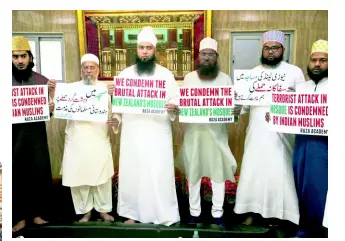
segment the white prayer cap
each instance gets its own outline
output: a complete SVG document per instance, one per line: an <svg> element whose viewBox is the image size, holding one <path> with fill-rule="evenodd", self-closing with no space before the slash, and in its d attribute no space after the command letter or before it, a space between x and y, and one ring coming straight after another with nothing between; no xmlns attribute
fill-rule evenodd
<svg viewBox="0 0 345 241"><path fill-rule="evenodd" d="M211 38L207 37L203 39L200 43L199 51L203 50L204 49L212 49L216 51L217 53L217 41Z"/></svg>
<svg viewBox="0 0 345 241"><path fill-rule="evenodd" d="M284 36L285 36L283 32L279 31L272 30L274 31L269 31L264 33L263 36L263 40L264 38L263 44L264 44L269 41L275 41L281 43L284 47Z"/></svg>
<svg viewBox="0 0 345 241"><path fill-rule="evenodd" d="M157 38L152 28L148 26L142 29L138 35L137 40L137 44L141 43L142 42L147 42L151 43L155 48L157 43Z"/></svg>
<svg viewBox="0 0 345 241"><path fill-rule="evenodd" d="M81 64L82 64L87 61L90 62L94 62L98 65L99 65L99 61L98 57L93 54L86 54L82 56L81 60Z"/></svg>

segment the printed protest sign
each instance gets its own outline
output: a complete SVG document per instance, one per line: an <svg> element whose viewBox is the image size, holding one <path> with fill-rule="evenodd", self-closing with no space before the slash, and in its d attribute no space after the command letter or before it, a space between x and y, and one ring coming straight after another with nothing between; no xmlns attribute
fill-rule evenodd
<svg viewBox="0 0 345 241"><path fill-rule="evenodd" d="M272 93L288 91L287 75L283 72L270 71L262 70L234 70L234 80L235 90L234 99L234 103L240 105L256 105L260 106L269 105L270 95Z"/></svg>
<svg viewBox="0 0 345 241"><path fill-rule="evenodd" d="M103 122L105 123L108 119L108 109L109 99L107 86L101 85L80 85L75 83L69 84L62 83L58 83L56 87L54 100L55 106L54 114L55 118L63 119L76 120L98 122Z"/></svg>
<svg viewBox="0 0 345 241"><path fill-rule="evenodd" d="M285 133L328 136L328 111L327 94L315 93L294 93L290 92L288 93L272 94L272 101L270 105L270 126L272 131Z"/></svg>
<svg viewBox="0 0 345 241"><path fill-rule="evenodd" d="M166 89L166 80L151 79L145 78L133 78L129 76L127 77L114 77L114 82L115 86L113 98L112 103L112 109L113 113L122 113L143 114L166 115L166 110L165 106L167 102Z"/></svg>
<svg viewBox="0 0 345 241"><path fill-rule="evenodd" d="M12 86L12 123L22 123L33 122L46 121L50 120L49 106L48 95L48 85L32 85L28 86Z"/></svg>
<svg viewBox="0 0 345 241"><path fill-rule="evenodd" d="M234 118L232 110L233 104L233 91L232 87L226 86L221 87L179 87L180 95L179 106L180 110L179 121L187 123L221 123L234 122Z"/></svg>

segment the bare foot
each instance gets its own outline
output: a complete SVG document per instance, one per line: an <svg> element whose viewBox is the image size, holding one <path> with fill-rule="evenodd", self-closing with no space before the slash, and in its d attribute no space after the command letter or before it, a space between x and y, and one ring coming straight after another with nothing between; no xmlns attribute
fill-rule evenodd
<svg viewBox="0 0 345 241"><path fill-rule="evenodd" d="M23 220L19 221L13 228L12 226L12 231L15 232L16 232L20 230L25 227L25 220Z"/></svg>
<svg viewBox="0 0 345 241"><path fill-rule="evenodd" d="M34 224L36 224L40 225L48 223L49 222L42 219L42 218L38 216L39 217L35 217L33 220Z"/></svg>
<svg viewBox="0 0 345 241"><path fill-rule="evenodd" d="M123 223L127 224L135 224L135 220L129 219Z"/></svg>
<svg viewBox="0 0 345 241"><path fill-rule="evenodd" d="M114 217L106 213L100 213L101 218L105 221L111 221L111 222L115 221Z"/></svg>
<svg viewBox="0 0 345 241"><path fill-rule="evenodd" d="M83 218L78 221L80 222L88 222L91 217L91 211L89 211L89 212L85 214Z"/></svg>
<svg viewBox="0 0 345 241"><path fill-rule="evenodd" d="M253 223L253 217L251 216L249 216L242 224L249 226L250 225Z"/></svg>

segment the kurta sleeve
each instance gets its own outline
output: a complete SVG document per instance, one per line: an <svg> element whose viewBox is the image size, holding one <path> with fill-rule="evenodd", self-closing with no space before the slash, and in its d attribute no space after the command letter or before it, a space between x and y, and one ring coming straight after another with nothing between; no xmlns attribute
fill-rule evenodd
<svg viewBox="0 0 345 241"><path fill-rule="evenodd" d="M48 90L48 104L52 102L54 102L54 100L50 95ZM50 111L50 117L52 117L54 113L54 109L51 113Z"/></svg>
<svg viewBox="0 0 345 241"><path fill-rule="evenodd" d="M74 120L66 120L65 135L67 136L71 136L71 130L75 122Z"/></svg>
<svg viewBox="0 0 345 241"><path fill-rule="evenodd" d="M328 194L327 192L325 207L324 211L323 224L324 227L328 228Z"/></svg>
<svg viewBox="0 0 345 241"><path fill-rule="evenodd" d="M119 123L117 127L118 128L112 127L112 128L115 134L118 134L119 132L120 126L122 122L122 114L120 113L112 113L112 119L117 119ZM119 75L116 77L120 77L124 75L123 71L121 71ZM111 106L112 108L112 104L111 102ZM112 101L112 98L111 99Z"/></svg>
<svg viewBox="0 0 345 241"><path fill-rule="evenodd" d="M240 115L245 114L250 112L250 105L243 105L241 111ZM257 71L257 67L254 68L250 70L253 72L254 71Z"/></svg>
<svg viewBox="0 0 345 241"><path fill-rule="evenodd" d="M295 88L296 90L296 86L300 84L301 83L305 82L305 78L303 73L301 69L299 67L298 70L299 70L295 80Z"/></svg>
<svg viewBox="0 0 345 241"><path fill-rule="evenodd" d="M232 80L230 76L227 77L229 77L227 81L227 85L234 86L233 80Z"/></svg>
<svg viewBox="0 0 345 241"><path fill-rule="evenodd" d="M232 88L233 94L234 92L234 85L233 81L229 75L226 82L227 87L228 86L231 86ZM234 111L235 107L236 109L239 108L240 105L235 105L232 107L232 111ZM241 111L243 110L242 105L241 107ZM243 113L239 113L241 114Z"/></svg>
<svg viewBox="0 0 345 241"><path fill-rule="evenodd" d="M115 134L118 134L119 132L120 126L122 122L122 115L117 113L113 113L112 115L112 119L113 118L117 119L119 123L117 127L118 128L112 127L112 128Z"/></svg>
<svg viewBox="0 0 345 241"><path fill-rule="evenodd" d="M110 95L108 95L108 120L110 120L114 118L115 113L112 113L112 96ZM119 130L119 125L121 124L119 124L117 128L113 127L112 126L112 130L113 130L115 134L118 134ZM120 123L120 121L118 122Z"/></svg>
<svg viewBox="0 0 345 241"><path fill-rule="evenodd" d="M169 104L173 104L178 105L178 101L179 97L178 87L175 79L172 73L170 73L168 78L167 79L167 86L166 90L167 98L167 103ZM176 114L174 113L168 113L169 117L171 121L174 121L176 117Z"/></svg>
<svg viewBox="0 0 345 241"><path fill-rule="evenodd" d="M245 114L250 112L250 105L246 105L242 106L242 107L240 115Z"/></svg>

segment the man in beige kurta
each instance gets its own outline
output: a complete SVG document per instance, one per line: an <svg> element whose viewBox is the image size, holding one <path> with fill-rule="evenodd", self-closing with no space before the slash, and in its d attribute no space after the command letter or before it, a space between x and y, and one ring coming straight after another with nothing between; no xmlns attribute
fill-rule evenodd
<svg viewBox="0 0 345 241"><path fill-rule="evenodd" d="M85 214L83 218L78 221L83 222L87 222L91 217L91 210L94 208L105 221L114 221L114 218L107 213L112 211L112 203L111 180L114 173L113 162L109 133L109 128L108 124L86 121L67 120L65 144L61 174L63 185L70 187L76 214ZM73 83L76 87L84 85L103 85L103 83L98 81L97 77L99 73L99 60L94 54L85 54L81 60L81 74L83 80ZM109 118L111 115L111 104L109 95Z"/></svg>
<svg viewBox="0 0 345 241"><path fill-rule="evenodd" d="M216 224L222 226L226 226L221 219L223 215L223 206L225 194L225 181L228 180L235 182L234 174L238 165L228 145L228 123L187 123L185 127L184 142L182 146L182 150L178 157L178 162L183 163L188 182L190 211L191 217L189 223L196 223L198 218L201 213L201 204L200 195L201 179L205 176L211 178L212 188L212 215L215 219ZM217 61L218 57L217 48L217 41L211 38L205 38L200 43L199 55L198 60L199 65L197 70L186 75L184 82L184 86L193 87L204 87L215 86L220 87L232 85L230 77L223 72L219 71Z"/></svg>

